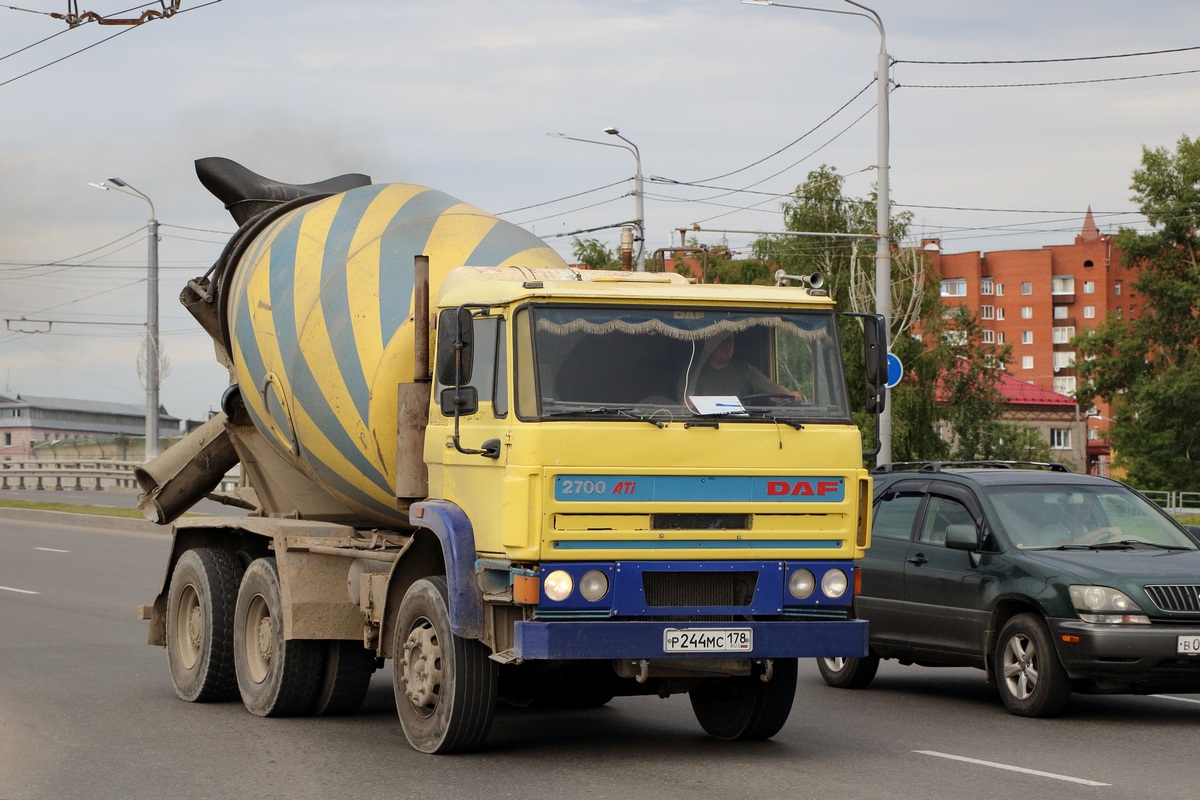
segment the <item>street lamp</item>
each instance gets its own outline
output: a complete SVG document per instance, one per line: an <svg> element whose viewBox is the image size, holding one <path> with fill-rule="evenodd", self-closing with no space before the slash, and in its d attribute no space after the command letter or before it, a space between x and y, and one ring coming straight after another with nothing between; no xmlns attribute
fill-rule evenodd
<svg viewBox="0 0 1200 800"><path fill-rule="evenodd" d="M620 134L619 130L612 125L604 129L605 133L621 139L625 144L572 137L559 133L547 134L553 137L574 141L617 147L630 151L635 157L636 168L634 193L636 206L636 216L635 221L638 227L638 236L639 248L636 260L636 271L645 271L645 228L644 205L643 176L639 149L635 144Z"/></svg>
<svg viewBox="0 0 1200 800"><path fill-rule="evenodd" d="M116 177L109 177L104 182L88 184L107 191L115 189L120 193L140 197L150 205L150 218L147 224L148 248L147 264L148 268L146 341L146 385L145 460L149 461L158 455L159 431L159 324L158 301L158 224L153 203L149 197L128 183Z"/></svg>
<svg viewBox="0 0 1200 800"><path fill-rule="evenodd" d="M890 250L889 217L890 213L889 156L889 83L890 57L887 52L885 28L880 17L874 10L853 0L841 0L861 10L851 11L781 3L770 0L741 0L745 4L760 5L865 17L875 25L880 35L880 43L876 72L877 94L877 168L879 172L877 191L877 223L876 227L877 247L875 278L875 294L876 312L883 317L885 331L890 338L891 311ZM891 462L892 418L890 396L880 417L878 465Z"/></svg>

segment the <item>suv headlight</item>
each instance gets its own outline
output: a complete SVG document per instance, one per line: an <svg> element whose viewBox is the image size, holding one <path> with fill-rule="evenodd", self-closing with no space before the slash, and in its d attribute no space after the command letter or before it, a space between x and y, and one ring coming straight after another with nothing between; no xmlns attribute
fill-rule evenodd
<svg viewBox="0 0 1200 800"><path fill-rule="evenodd" d="M1077 613L1084 622L1108 624L1150 624L1149 618L1137 604L1124 593L1110 587L1087 585L1071 585L1069 589L1071 599Z"/></svg>

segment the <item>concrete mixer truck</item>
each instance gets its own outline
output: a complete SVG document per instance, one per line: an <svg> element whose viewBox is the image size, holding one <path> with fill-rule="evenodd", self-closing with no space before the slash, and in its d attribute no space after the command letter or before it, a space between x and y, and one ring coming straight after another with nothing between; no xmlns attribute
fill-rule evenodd
<svg viewBox="0 0 1200 800"><path fill-rule="evenodd" d="M225 158L197 161L198 176L241 225L209 272L189 282L180 299L208 334L231 379L217 415L138 471L143 513L173 531L162 591L139 614L150 621L149 643L163 646L178 697L194 703L238 698L257 716L353 713L362 704L374 672L390 662L399 723L413 749L430 753L467 752L484 746L498 701L595 706L619 696L686 694L703 730L726 741L770 738L783 727L794 701L798 658L866 656L866 624L852 615L858 559L870 544L871 483L848 398L835 306L814 275L797 286L694 285L672 273L572 269L536 236L436 190L348 175L304 186L268 180ZM886 344L879 316L857 315L864 331L868 408L879 411L885 394ZM206 495L247 508L245 516L181 516ZM214 488L238 464L242 485L222 495Z"/></svg>

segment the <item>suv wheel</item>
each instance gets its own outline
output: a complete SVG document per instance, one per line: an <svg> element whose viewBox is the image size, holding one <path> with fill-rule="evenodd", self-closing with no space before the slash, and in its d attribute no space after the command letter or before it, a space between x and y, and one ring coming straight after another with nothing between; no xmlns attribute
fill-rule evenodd
<svg viewBox="0 0 1200 800"><path fill-rule="evenodd" d="M825 682L833 688L860 689L867 687L876 675L881 660L876 656L869 655L865 657L849 657L821 658L817 659L818 668Z"/></svg>
<svg viewBox="0 0 1200 800"><path fill-rule="evenodd" d="M1012 714L1029 717L1051 717L1061 714L1069 701L1071 690L1070 680L1059 660L1045 623L1034 614L1024 613L1013 617L1002 627L995 651L995 666L997 683L1003 702Z"/></svg>

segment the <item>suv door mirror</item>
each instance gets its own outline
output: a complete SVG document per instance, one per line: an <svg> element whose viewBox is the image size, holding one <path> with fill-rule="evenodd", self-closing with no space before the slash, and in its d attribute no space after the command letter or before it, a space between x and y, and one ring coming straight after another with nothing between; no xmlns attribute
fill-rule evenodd
<svg viewBox="0 0 1200 800"><path fill-rule="evenodd" d="M951 524L946 526L946 533L945 546L951 549L973 551L979 549L979 532L974 524Z"/></svg>

